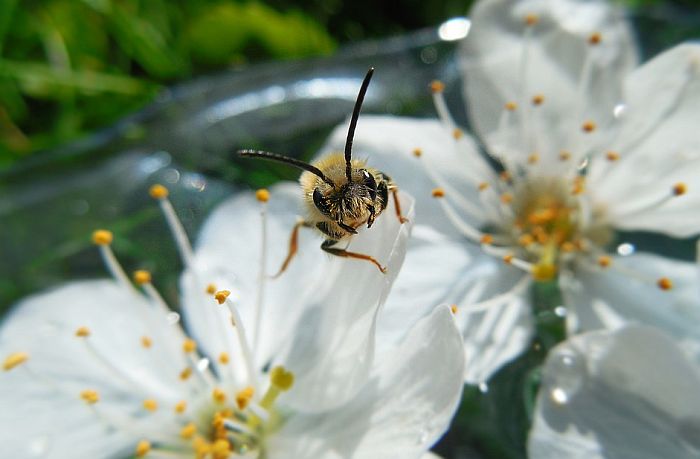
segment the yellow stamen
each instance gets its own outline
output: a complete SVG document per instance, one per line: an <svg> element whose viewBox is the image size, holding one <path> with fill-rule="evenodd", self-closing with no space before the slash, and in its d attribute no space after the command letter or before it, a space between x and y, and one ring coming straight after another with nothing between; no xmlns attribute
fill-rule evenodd
<svg viewBox="0 0 700 459"><path fill-rule="evenodd" d="M151 449L151 443L145 440L141 440L137 445L135 449L135 455L138 457L142 457L149 453Z"/></svg>
<svg viewBox="0 0 700 459"><path fill-rule="evenodd" d="M598 263L602 268L606 268L610 266L612 262L612 260L610 256L605 255L598 257Z"/></svg>
<svg viewBox="0 0 700 459"><path fill-rule="evenodd" d="M193 339L189 338L183 342L183 351L186 353L191 353L197 350L197 344Z"/></svg>
<svg viewBox="0 0 700 459"><path fill-rule="evenodd" d="M509 172L507 171L502 171L499 175L500 180L506 182L511 180L511 176Z"/></svg>
<svg viewBox="0 0 700 459"><path fill-rule="evenodd" d="M517 104L515 102L509 101L511 102L507 102L504 106L505 109L512 112L513 110L514 112L517 108Z"/></svg>
<svg viewBox="0 0 700 459"><path fill-rule="evenodd" d="M685 183L680 182L676 184L675 184L672 189L673 195L677 196L681 196L687 192L687 187Z"/></svg>
<svg viewBox="0 0 700 459"><path fill-rule="evenodd" d="M541 262L533 266L532 275L535 281L548 281L552 280L556 276L557 270L555 265L550 263Z"/></svg>
<svg viewBox="0 0 700 459"><path fill-rule="evenodd" d="M80 337L86 337L90 336L91 332L89 328L85 326L81 326L76 330L75 335L75 336Z"/></svg>
<svg viewBox="0 0 700 459"><path fill-rule="evenodd" d="M561 244L561 249L563 252L570 253L575 251L576 249L576 245L569 241L566 241Z"/></svg>
<svg viewBox="0 0 700 459"><path fill-rule="evenodd" d="M667 291L672 289L673 288L673 284L671 280L667 277L663 277L659 279L658 278L657 285L661 290Z"/></svg>
<svg viewBox="0 0 700 459"><path fill-rule="evenodd" d="M168 197L169 193L168 189L162 185L160 184L154 184L154 185L150 187L149 192L150 196L154 199L163 199Z"/></svg>
<svg viewBox="0 0 700 459"><path fill-rule="evenodd" d="M217 292L217 288L215 284L211 283L207 285L206 289L206 293L213 295Z"/></svg>
<svg viewBox="0 0 700 459"><path fill-rule="evenodd" d="M457 128L455 129L454 129L452 134L454 139L457 140L459 140L464 135L462 130Z"/></svg>
<svg viewBox="0 0 700 459"><path fill-rule="evenodd" d="M186 439L191 439L197 431L196 427L194 423L191 422L186 425L180 430L180 434L181 438Z"/></svg>
<svg viewBox="0 0 700 459"><path fill-rule="evenodd" d="M421 157L423 153L422 149L420 148L415 148L412 152L412 154L416 157Z"/></svg>
<svg viewBox="0 0 700 459"><path fill-rule="evenodd" d="M237 405L240 410L244 410L252 399L254 394L254 389L250 386L240 391L236 395L236 401Z"/></svg>
<svg viewBox="0 0 700 459"><path fill-rule="evenodd" d="M226 300L226 299L230 294L231 292L227 290L220 290L215 293L215 297L216 301L220 304L223 304Z"/></svg>
<svg viewBox="0 0 700 459"><path fill-rule="evenodd" d="M29 354L26 352L16 352L11 354L4 360L3 365L3 371L9 371L22 364L26 362L29 358Z"/></svg>
<svg viewBox="0 0 700 459"><path fill-rule="evenodd" d="M184 413L187 407L187 405L186 401L182 400L184 401L179 401L174 407L175 412L178 414L180 414Z"/></svg>
<svg viewBox="0 0 700 459"><path fill-rule="evenodd" d="M445 87L444 83L438 80L435 80L430 83L430 89L432 93L439 93L444 91Z"/></svg>
<svg viewBox="0 0 700 459"><path fill-rule="evenodd" d="M588 120L582 124L582 129L585 133L589 133L593 132L596 128L596 125L594 121Z"/></svg>
<svg viewBox="0 0 700 459"><path fill-rule="evenodd" d="M150 348L152 345L152 339L147 336L142 336L141 339L141 345L145 348Z"/></svg>
<svg viewBox="0 0 700 459"><path fill-rule="evenodd" d="M213 459L229 459L231 452L230 445L228 441L224 439L219 439L214 442L211 448L211 454L213 455Z"/></svg>
<svg viewBox="0 0 700 459"><path fill-rule="evenodd" d="M94 390L83 390L80 394L81 399L90 405L95 404L99 401L100 397L98 392Z"/></svg>
<svg viewBox="0 0 700 459"><path fill-rule="evenodd" d="M534 237L530 234L522 234L518 239L518 244L524 247L526 247L534 243Z"/></svg>
<svg viewBox="0 0 700 459"><path fill-rule="evenodd" d="M224 365L229 363L230 359L228 353L224 352L221 352L218 358L219 363L223 364Z"/></svg>
<svg viewBox="0 0 700 459"><path fill-rule="evenodd" d="M485 182L481 182L480 184L479 182L478 189L479 191L483 191L489 188L489 183Z"/></svg>
<svg viewBox="0 0 700 459"><path fill-rule="evenodd" d="M99 245L108 245L112 243L113 239L113 233L107 230L100 229L93 232L92 236L92 240L94 244Z"/></svg>
<svg viewBox="0 0 700 459"><path fill-rule="evenodd" d="M526 26L532 26L538 23L539 19L539 17L535 14L527 14L524 18L524 22Z"/></svg>
<svg viewBox="0 0 700 459"><path fill-rule="evenodd" d="M596 45L600 43L602 39L602 35L600 33L596 32L590 35L588 40L589 44L594 45Z"/></svg>
<svg viewBox="0 0 700 459"><path fill-rule="evenodd" d="M608 161L613 162L617 161L620 159L620 155L617 152L613 151L610 151L606 152L606 157Z"/></svg>
<svg viewBox="0 0 700 459"><path fill-rule="evenodd" d="M494 243L493 242L493 236L489 234L485 234L481 237L480 242L482 244L486 244L486 245Z"/></svg>
<svg viewBox="0 0 700 459"><path fill-rule="evenodd" d="M559 153L559 159L562 161L566 161L570 159L571 157L571 153L567 151L564 150Z"/></svg>
<svg viewBox="0 0 700 459"><path fill-rule="evenodd" d="M441 198L445 196L445 192L444 189L440 188L434 188L432 191L432 196L435 198Z"/></svg>
<svg viewBox="0 0 700 459"><path fill-rule="evenodd" d="M220 404L223 404L226 400L226 395L225 393L222 389L218 388L214 388L212 392L212 399L216 402Z"/></svg>
<svg viewBox="0 0 700 459"><path fill-rule="evenodd" d="M157 410L158 406L158 404L156 400L152 399L147 399L143 401L143 408L148 411L153 412Z"/></svg>
<svg viewBox="0 0 700 459"><path fill-rule="evenodd" d="M536 164L539 160L539 156L537 153L533 153L528 156L528 160L527 160L529 164Z"/></svg>
<svg viewBox="0 0 700 459"><path fill-rule="evenodd" d="M585 178L581 176L577 176L573 181L572 194L575 195L579 195L585 192Z"/></svg>
<svg viewBox="0 0 700 459"><path fill-rule="evenodd" d="M136 284L141 285L149 283L151 283L152 279L151 273L149 271L145 270L138 270L133 273L133 279Z"/></svg>
<svg viewBox="0 0 700 459"><path fill-rule="evenodd" d="M181 371L179 375L179 378L183 381L189 379L192 374L192 369L189 367L187 367Z"/></svg>
<svg viewBox="0 0 700 459"><path fill-rule="evenodd" d="M538 94L532 97L532 104L536 106L537 106L541 105L544 101L544 97L542 94Z"/></svg>
<svg viewBox="0 0 700 459"><path fill-rule="evenodd" d="M255 194L256 198L259 202L268 202L270 198L270 194L268 190L263 188L262 189L258 189Z"/></svg>
<svg viewBox="0 0 700 459"><path fill-rule="evenodd" d="M513 200L513 195L509 193L503 193L500 197L501 202L505 204L510 204Z"/></svg>
<svg viewBox="0 0 700 459"><path fill-rule="evenodd" d="M514 255L512 254L507 254L502 257L503 261L508 264L511 264L514 258Z"/></svg>
<svg viewBox="0 0 700 459"><path fill-rule="evenodd" d="M275 400L281 392L289 390L292 386L294 382L294 375L281 366L278 366L273 368L270 374L270 386L260 402L261 406L269 410L272 406Z"/></svg>
<svg viewBox="0 0 700 459"><path fill-rule="evenodd" d="M458 311L458 308L456 304L452 304L450 307L450 309L453 315L456 315Z"/></svg>

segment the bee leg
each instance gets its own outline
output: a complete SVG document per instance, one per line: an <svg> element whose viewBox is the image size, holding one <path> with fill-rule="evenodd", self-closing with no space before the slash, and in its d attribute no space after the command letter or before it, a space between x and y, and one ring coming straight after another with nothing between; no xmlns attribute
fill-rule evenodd
<svg viewBox="0 0 700 459"><path fill-rule="evenodd" d="M331 239L326 239L321 245L321 249L333 255L341 257L352 258L364 260L368 261L372 263L383 273L387 273L387 268L382 266L375 258L369 255L352 252L346 251L348 250L332 247L339 241Z"/></svg>
<svg viewBox="0 0 700 459"><path fill-rule="evenodd" d="M335 222L343 229L349 233L352 234L357 234L357 233L356 229L340 221Z"/></svg>
<svg viewBox="0 0 700 459"><path fill-rule="evenodd" d="M367 221L367 228L371 228L374 222L376 217L375 213L375 209L374 206L368 206L369 213L370 213L369 217Z"/></svg>
<svg viewBox="0 0 700 459"><path fill-rule="evenodd" d="M400 203L398 196L398 188L394 187L395 188L391 189L392 197L394 202L396 214L401 224L408 222L409 220L402 215Z"/></svg>
<svg viewBox="0 0 700 459"><path fill-rule="evenodd" d="M311 225L307 222L303 220L299 220L294 226L291 233L289 243L289 250L287 256L284 261L280 269L272 278L278 278L288 267L294 256L297 252L298 248L298 233L300 227L310 227Z"/></svg>

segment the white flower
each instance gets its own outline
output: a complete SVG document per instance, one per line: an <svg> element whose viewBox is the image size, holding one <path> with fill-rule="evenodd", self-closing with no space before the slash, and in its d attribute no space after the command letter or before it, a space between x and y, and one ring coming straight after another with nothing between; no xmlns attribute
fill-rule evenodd
<svg viewBox="0 0 700 459"><path fill-rule="evenodd" d="M371 253L389 267L389 274L383 276L371 264L326 257L313 238L302 236L298 258L281 278L271 281L266 274L266 254L277 258L286 252L289 229L294 224L299 188L282 185L265 194L239 196L221 205L205 224L198 249L193 252L163 188L153 187L152 194L160 201L187 268L181 279L184 294L181 307L187 324L188 337L153 286L148 271L139 271L133 276L142 293L128 280L110 248L110 232L94 233L113 279L74 282L23 300L0 328L0 348L7 373L0 375L0 442L3 452L19 458L107 458L133 455L157 458L390 458L421 457L447 428L461 396L463 365L460 336L448 306L440 307L410 330L402 344L374 358L375 318L403 261L410 224L402 225L392 216L379 218L371 232L364 232L353 239L353 247ZM411 198L402 195L410 218L413 214Z"/></svg>
<svg viewBox="0 0 700 459"><path fill-rule="evenodd" d="M616 458L621 459L700 458L700 370L697 359L689 356L671 339L656 329L634 325L625 327L614 332L604 331L590 332L570 338L552 350L543 369L542 384L538 396L528 443L528 456L534 459L555 458Z"/></svg>
<svg viewBox="0 0 700 459"><path fill-rule="evenodd" d="M373 164L388 173L399 186L415 195L418 218L413 246L385 310L399 337L406 324L394 322L398 314L409 322L424 314L423 306L445 302L458 304L466 350L466 382L479 384L528 345L533 328L529 289L534 281L558 280L567 310L559 307L558 313L567 315L568 332L619 325L620 321L639 321L663 327L672 333L697 340L698 330L685 324L700 321L694 266L650 254L634 253L631 244L620 244L617 256L612 245L617 230L652 231L683 238L700 232L700 130L696 126L700 110L700 44L682 44L638 67L631 32L618 11L603 1L531 1L485 0L476 4L471 16L472 25L459 57L466 85L466 98L471 123L481 142L459 129L451 117L442 95L443 83L431 84L440 120L365 116L356 133L355 148L368 152ZM336 150L343 142L341 127L335 131L327 148ZM407 313L392 313L395 307Z"/></svg>

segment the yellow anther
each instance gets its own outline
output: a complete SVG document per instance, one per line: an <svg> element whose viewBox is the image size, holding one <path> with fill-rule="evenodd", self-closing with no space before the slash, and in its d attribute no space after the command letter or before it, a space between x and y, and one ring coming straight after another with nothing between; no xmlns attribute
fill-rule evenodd
<svg viewBox="0 0 700 459"><path fill-rule="evenodd" d="M26 352L16 352L11 354L4 360L3 365L3 371L9 371L22 364L26 362L29 358L29 354Z"/></svg>
<svg viewBox="0 0 700 459"><path fill-rule="evenodd" d="M86 337L90 336L91 332L89 328L85 326L81 326L76 330L75 335L75 336L80 337Z"/></svg>
<svg viewBox="0 0 700 459"><path fill-rule="evenodd" d="M158 404L156 400L152 399L145 399L142 404L144 409L148 411L153 412L157 410L158 408Z"/></svg>
<svg viewBox="0 0 700 459"><path fill-rule="evenodd" d="M212 392L212 399L216 402L220 404L223 404L226 400L226 395L225 393L222 389L218 388L214 388Z"/></svg>
<svg viewBox="0 0 700 459"><path fill-rule="evenodd" d="M480 243L488 245L493 243L493 236L489 234L484 234L480 239Z"/></svg>
<svg viewBox="0 0 700 459"><path fill-rule="evenodd" d="M92 236L92 240L94 244L99 245L108 245L112 243L113 239L113 234L111 231L100 229L93 232Z"/></svg>
<svg viewBox="0 0 700 459"><path fill-rule="evenodd" d="M219 353L218 362L224 365L229 363L230 359L228 353L224 352Z"/></svg>
<svg viewBox="0 0 700 459"><path fill-rule="evenodd" d="M152 341L150 337L146 336L142 336L141 339L141 345L145 348L150 348L152 345Z"/></svg>
<svg viewBox="0 0 700 459"><path fill-rule="evenodd" d="M445 196L445 192L444 189L440 188L434 188L432 191L432 196L435 198L441 198Z"/></svg>
<svg viewBox="0 0 700 459"><path fill-rule="evenodd" d="M573 181L572 192L573 195L579 195L585 192L585 178L581 176L577 176Z"/></svg>
<svg viewBox="0 0 700 459"><path fill-rule="evenodd" d="M420 148L414 148L412 152L412 154L416 157L421 157L423 153L422 149Z"/></svg>
<svg viewBox="0 0 700 459"><path fill-rule="evenodd" d="M464 134L462 130L458 128L455 128L452 133L453 138L456 140L458 140L463 137Z"/></svg>
<svg viewBox="0 0 700 459"><path fill-rule="evenodd" d="M534 243L534 237L530 234L522 234L518 239L518 244L524 247L526 247Z"/></svg>
<svg viewBox="0 0 700 459"><path fill-rule="evenodd" d="M270 376L271 384L283 391L289 390L293 384L294 380L294 376L292 372L288 371L282 366L277 366L272 369Z"/></svg>
<svg viewBox="0 0 700 459"><path fill-rule="evenodd" d="M191 353L197 350L197 343L192 339L191 338L187 338L183 343L183 351L186 353Z"/></svg>
<svg viewBox="0 0 700 459"><path fill-rule="evenodd" d="M514 259L514 255L512 254L505 254L502 259L507 264L511 264L513 259Z"/></svg>
<svg viewBox="0 0 700 459"><path fill-rule="evenodd" d="M544 101L544 97L542 94L538 94L532 97L532 104L536 106L537 106L541 105Z"/></svg>
<svg viewBox="0 0 700 459"><path fill-rule="evenodd" d="M258 189L255 194L256 198L259 202L268 202L270 197L270 193L267 189L261 188L263 189Z"/></svg>
<svg viewBox="0 0 700 459"><path fill-rule="evenodd" d="M514 112L517 108L517 104L515 102L509 101L504 106L505 109L512 112L513 110Z"/></svg>
<svg viewBox="0 0 700 459"><path fill-rule="evenodd" d="M529 155L527 160L529 164L536 164L539 160L540 158L538 154L537 153L533 153Z"/></svg>
<svg viewBox="0 0 700 459"><path fill-rule="evenodd" d="M541 209L537 209L531 213L527 215L527 220L529 224L536 225L540 225L545 224L550 222L556 218L558 214L554 209L550 208L545 208Z"/></svg>
<svg viewBox="0 0 700 459"><path fill-rule="evenodd" d="M230 444L227 440L223 439L217 439L211 447L211 454L213 455L213 459L228 459L231 453Z"/></svg>
<svg viewBox="0 0 700 459"><path fill-rule="evenodd" d="M610 151L606 152L606 159L611 162L614 162L619 160L620 159L620 155L617 152L613 151Z"/></svg>
<svg viewBox="0 0 700 459"><path fill-rule="evenodd" d="M444 83L438 80L435 80L430 83L430 89L432 93L440 93L444 91L445 87Z"/></svg>
<svg viewBox="0 0 700 459"><path fill-rule="evenodd" d="M549 263L539 263L533 266L532 275L535 281L549 281L555 278L557 272L556 265Z"/></svg>
<svg viewBox="0 0 700 459"><path fill-rule="evenodd" d="M99 401L100 397L98 392L94 390L83 390L80 394L81 399L90 405L95 404Z"/></svg>
<svg viewBox="0 0 700 459"><path fill-rule="evenodd" d="M535 14L527 14L524 18L524 24L528 26L532 26L538 23L539 19L539 17Z"/></svg>
<svg viewBox="0 0 700 459"><path fill-rule="evenodd" d="M174 406L174 410L177 414L181 414L184 413L187 407L187 405L186 401L182 400L184 401L180 401Z"/></svg>
<svg viewBox="0 0 700 459"><path fill-rule="evenodd" d="M673 288L673 284L671 280L667 277L663 277L659 279L658 278L657 285L661 290L666 290L664 291L670 290Z"/></svg>
<svg viewBox="0 0 700 459"><path fill-rule="evenodd" d="M254 389L250 386L240 391L236 395L236 401L237 405L240 410L244 410L252 399L254 394Z"/></svg>
<svg viewBox="0 0 700 459"><path fill-rule="evenodd" d="M594 45L596 45L600 43L602 39L602 35L598 32L595 32L590 35L588 40L589 44Z"/></svg>
<svg viewBox="0 0 700 459"><path fill-rule="evenodd" d="M150 187L149 192L150 196L154 199L163 199L168 197L169 193L168 189L164 186L160 184L154 184L154 185Z"/></svg>
<svg viewBox="0 0 700 459"><path fill-rule="evenodd" d="M141 440L137 445L135 449L135 453L136 457L143 457L150 452L151 448L151 443L145 440Z"/></svg>
<svg viewBox="0 0 700 459"><path fill-rule="evenodd" d="M676 184L675 184L672 189L673 195L677 196L681 196L687 192L687 187L685 183L680 182Z"/></svg>
<svg viewBox="0 0 700 459"><path fill-rule="evenodd" d="M453 315L456 315L458 311L458 308L456 304L452 304L450 307L450 309Z"/></svg>
<svg viewBox="0 0 700 459"><path fill-rule="evenodd" d="M483 191L489 188L490 184L486 182L482 182L478 184L478 189L479 191Z"/></svg>
<svg viewBox="0 0 700 459"><path fill-rule="evenodd" d="M610 256L605 255L598 257L598 263L602 268L606 268L610 266L612 262L612 260Z"/></svg>
<svg viewBox="0 0 700 459"><path fill-rule="evenodd" d="M569 241L566 241L561 244L561 249L563 252L570 253L575 251L576 249L576 245Z"/></svg>
<svg viewBox="0 0 700 459"><path fill-rule="evenodd" d="M150 272L146 270L138 270L133 273L133 279L136 284L141 285L151 283L152 277Z"/></svg>
<svg viewBox="0 0 700 459"><path fill-rule="evenodd" d="M566 161L570 159L571 157L571 153L567 151L563 150L559 152L559 159L562 161Z"/></svg>
<svg viewBox="0 0 700 459"><path fill-rule="evenodd" d="M593 132L596 128L596 125L594 121L588 120L589 121L585 121L582 125L582 129L585 133L589 133Z"/></svg>
<svg viewBox="0 0 700 459"><path fill-rule="evenodd" d="M502 171L499 175L500 180L506 182L510 181L511 180L511 176L509 172L507 171Z"/></svg>
<svg viewBox="0 0 700 459"><path fill-rule="evenodd" d="M192 446L194 450L196 459L202 459L206 457L211 451L211 446L204 438L197 436L192 442Z"/></svg>
<svg viewBox="0 0 700 459"><path fill-rule="evenodd" d="M179 375L179 378L183 381L184 381L190 378L192 374L192 369L189 367L187 367L181 371Z"/></svg>
<svg viewBox="0 0 700 459"><path fill-rule="evenodd" d="M510 193L503 193L500 197L501 202L505 204L510 204L513 200L513 195Z"/></svg>
<svg viewBox="0 0 700 459"><path fill-rule="evenodd" d="M180 430L180 437L188 440L192 438L196 432L197 431L196 427L194 423L191 422L186 425Z"/></svg>
<svg viewBox="0 0 700 459"><path fill-rule="evenodd" d="M226 300L226 299L230 294L231 292L227 290L220 290L215 293L215 297L216 301L220 304L223 304Z"/></svg>
<svg viewBox="0 0 700 459"><path fill-rule="evenodd" d="M205 290L207 294L213 295L217 292L217 288L215 284L213 283L211 283L207 285L206 290Z"/></svg>

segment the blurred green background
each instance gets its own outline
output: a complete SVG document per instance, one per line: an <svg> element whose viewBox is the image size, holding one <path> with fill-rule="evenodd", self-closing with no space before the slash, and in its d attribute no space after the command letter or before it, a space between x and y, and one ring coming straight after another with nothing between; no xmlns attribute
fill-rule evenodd
<svg viewBox="0 0 700 459"><path fill-rule="evenodd" d="M438 24L448 18L466 13L472 1L450 0L384 2L327 0L270 0L265 2L233 0L1 0L0 5L0 170L30 153L51 148L106 126L149 103L164 86L233 66L273 59L289 59L332 54L338 46L365 38L384 37ZM623 0L634 8L695 9L698 1L688 0L662 3L656 0Z"/></svg>

